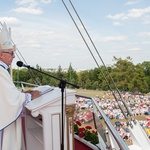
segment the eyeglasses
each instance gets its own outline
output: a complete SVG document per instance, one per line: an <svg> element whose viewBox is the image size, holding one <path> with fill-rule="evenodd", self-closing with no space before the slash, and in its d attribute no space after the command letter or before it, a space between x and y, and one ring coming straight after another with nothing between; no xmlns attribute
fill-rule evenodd
<svg viewBox="0 0 150 150"><path fill-rule="evenodd" d="M15 54L15 52L1 52L3 53L7 53L11 55L12 56L16 55Z"/></svg>

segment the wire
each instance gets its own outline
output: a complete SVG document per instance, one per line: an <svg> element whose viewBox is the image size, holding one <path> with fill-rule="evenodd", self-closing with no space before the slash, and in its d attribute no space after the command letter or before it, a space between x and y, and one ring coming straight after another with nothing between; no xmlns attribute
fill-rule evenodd
<svg viewBox="0 0 150 150"><path fill-rule="evenodd" d="M86 33L96 52L98 56L98 57L101 61L104 67L107 72L107 73L113 84L116 89L117 93L119 94L120 98L128 112L131 117L132 115L132 114L129 109L125 102L124 102L121 94L114 81L107 68L104 62L97 49L87 30L77 12L72 2L70 1L72 0L69 0L70 3L74 11L78 18ZM66 9L75 25L81 36L83 40L91 54L93 58L101 72L103 77L104 77L104 78L112 93L117 102L118 102L118 100L113 90L106 77L104 73L100 67L100 66L97 61L89 46L86 41L77 24L74 19L69 10L67 7L67 6L63 0L62 1ZM119 103L118 104L118 105L122 112L126 120L128 120L127 116L123 110Z"/></svg>
<svg viewBox="0 0 150 150"><path fill-rule="evenodd" d="M70 3L77 16L85 31L93 46L98 56L102 63L105 68L105 69L107 72L107 73L109 76L111 80L117 91L117 92L119 95L121 99L121 101L122 101L130 116L132 116L132 114L129 109L125 102L124 101L120 92L116 85L116 84L113 79L111 75L108 70L108 69L105 64L103 60L96 47L87 30L83 23L76 10L72 2L70 1L72 0L69 0ZM114 96L115 97L116 97L114 92L111 90ZM104 75L103 73L103 77L106 77Z"/></svg>

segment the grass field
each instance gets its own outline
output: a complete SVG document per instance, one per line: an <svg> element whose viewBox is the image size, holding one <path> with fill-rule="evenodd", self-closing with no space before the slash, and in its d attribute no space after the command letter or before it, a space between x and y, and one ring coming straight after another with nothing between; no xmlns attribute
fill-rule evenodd
<svg viewBox="0 0 150 150"><path fill-rule="evenodd" d="M105 92L107 91L104 91L92 90L80 89L79 89L74 90L78 93L76 94L81 94L82 95L94 97L97 96L102 97L104 93ZM144 94L150 96L150 91L148 94Z"/></svg>
<svg viewBox="0 0 150 150"><path fill-rule="evenodd" d="M76 89L77 94L79 94L87 96L93 97L97 96L102 97L105 91L92 90L80 89Z"/></svg>

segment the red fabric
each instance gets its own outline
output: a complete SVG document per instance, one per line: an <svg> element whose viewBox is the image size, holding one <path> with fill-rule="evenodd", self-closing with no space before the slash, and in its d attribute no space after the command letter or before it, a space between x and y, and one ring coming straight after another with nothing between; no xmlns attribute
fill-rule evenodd
<svg viewBox="0 0 150 150"><path fill-rule="evenodd" d="M81 142L75 139L74 141L75 149L76 150L93 150Z"/></svg>

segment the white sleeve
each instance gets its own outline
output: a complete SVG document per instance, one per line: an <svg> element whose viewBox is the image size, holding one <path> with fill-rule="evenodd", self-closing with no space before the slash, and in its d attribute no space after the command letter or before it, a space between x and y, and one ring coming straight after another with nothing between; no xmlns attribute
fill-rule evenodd
<svg viewBox="0 0 150 150"><path fill-rule="evenodd" d="M0 150L2 150L2 131L0 131Z"/></svg>
<svg viewBox="0 0 150 150"><path fill-rule="evenodd" d="M24 106L25 106L31 101L31 97L32 97L30 93L25 93L25 97Z"/></svg>

